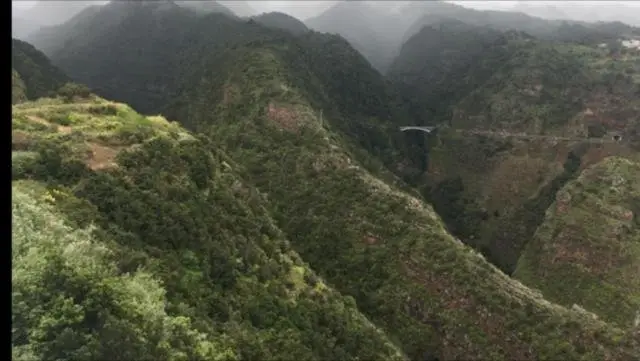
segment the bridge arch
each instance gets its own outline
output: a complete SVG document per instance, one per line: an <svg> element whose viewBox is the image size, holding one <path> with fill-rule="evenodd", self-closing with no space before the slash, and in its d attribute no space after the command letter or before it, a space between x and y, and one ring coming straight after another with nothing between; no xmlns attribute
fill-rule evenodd
<svg viewBox="0 0 640 361"><path fill-rule="evenodd" d="M402 126L398 129L400 129L400 131L417 130L422 131L428 133L432 132L436 127L418 126Z"/></svg>

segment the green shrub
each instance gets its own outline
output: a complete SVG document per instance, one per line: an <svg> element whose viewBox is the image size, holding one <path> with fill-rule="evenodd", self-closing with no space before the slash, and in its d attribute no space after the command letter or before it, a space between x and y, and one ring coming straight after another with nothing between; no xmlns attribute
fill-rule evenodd
<svg viewBox="0 0 640 361"><path fill-rule="evenodd" d="M76 99L88 99L91 95L91 91L87 86L75 83L68 82L64 85L57 91L57 95L61 96L66 102L70 102Z"/></svg>

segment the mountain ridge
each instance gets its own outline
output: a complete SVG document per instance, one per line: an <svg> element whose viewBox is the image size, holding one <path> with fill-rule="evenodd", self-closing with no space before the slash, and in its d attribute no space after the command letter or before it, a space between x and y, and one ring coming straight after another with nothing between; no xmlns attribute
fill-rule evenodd
<svg viewBox="0 0 640 361"><path fill-rule="evenodd" d="M13 250L13 312L12 352L16 359L47 359L52 357L151 358L211 360L234 360L251 358L306 359L331 358L406 359L402 352L373 324L357 310L352 299L343 297L311 270L290 247L286 235L275 225L260 194L241 175L243 169L202 134L195 134L161 117L142 116L125 104L111 102L89 93L60 93L54 97L18 104L12 108Z"/></svg>
<svg viewBox="0 0 640 361"><path fill-rule="evenodd" d="M636 183L640 170L640 164L632 158L608 157L583 171L577 179L567 184L557 193L555 201L546 213L544 224L539 227L533 240L529 243L514 272L514 277L539 288L550 297L568 306L578 304L608 320L626 327L634 327L639 309L638 296L640 285L634 281L634 266L640 258L640 253L633 248L638 238L638 209L640 188ZM562 282L560 289L556 282ZM555 252L551 249L561 249ZM613 263L608 265L603 262Z"/></svg>
<svg viewBox="0 0 640 361"><path fill-rule="evenodd" d="M292 357L299 359L366 357L384 359L558 359L637 359L640 340L636 331L595 319L587 313L548 302L540 293L505 275L477 252L449 233L440 215L400 175L394 167L414 167L415 144L407 144L412 137L396 130L413 118L392 86L342 37L309 32L299 35L218 14L200 16L174 8L168 12L128 14L111 39L70 43L57 52L55 62L103 95L109 94L149 113L161 113L180 124L138 114L128 106L101 99L80 88L64 89L59 98L15 105L12 113L14 155L13 178L36 180L66 194L46 193L70 224L96 223L102 241L127 256L116 266L128 270L145 267L167 287L167 326L174 322L169 317L187 317L195 321L183 323L179 331L192 336L189 326L206 335L196 337L199 343L225 333L219 345L199 344L185 337L191 348L169 347L169 351L191 357L232 359ZM549 166L554 167L570 154L560 177L571 177L583 167L580 149L567 148ZM464 122L463 112L475 110L467 103L473 98L465 93L454 106L455 122ZM456 144L445 128L436 135L443 155ZM483 155L473 142L459 154ZM494 91L493 83L482 81L473 91ZM608 82L615 89L606 94L629 91L624 84ZM533 64L514 61L514 68L525 72ZM146 34L136 31L141 24L155 24ZM441 166L429 153L428 170ZM26 183L16 183L17 191L28 192ZM507 41L523 41L518 35L509 33ZM145 353L127 347L130 357ZM588 162L597 162L602 155L591 154ZM151 348L146 354L162 356L161 351ZM516 51L516 61L529 53ZM33 317L25 327L38 327ZM489 79L501 79L499 72L490 74ZM604 65L601 71L620 74ZM101 46L110 52L96 53ZM546 192L555 194L554 184Z"/></svg>

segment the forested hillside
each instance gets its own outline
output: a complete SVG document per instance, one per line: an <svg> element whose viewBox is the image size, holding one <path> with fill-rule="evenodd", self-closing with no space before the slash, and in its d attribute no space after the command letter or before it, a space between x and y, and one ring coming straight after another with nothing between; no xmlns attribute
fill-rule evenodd
<svg viewBox="0 0 640 361"><path fill-rule="evenodd" d="M402 145L403 136L395 130L395 125L409 121L391 87L345 40L339 37L311 32L294 36L289 31L269 28L255 21L244 21L217 14L199 16L179 8L158 12L151 12L146 8L126 3L114 3L105 6L99 17L106 19L99 24L108 24L117 15L119 26L103 33L103 28L67 40L65 46L53 54L54 62L78 81L89 86L101 95L128 103L141 112L163 112L191 127L190 120L174 113L174 103L186 102L195 107L183 94L193 89L193 83L201 80L201 70L207 67L224 69L226 64L235 62L236 50L246 46L259 47L264 42L279 43L277 53L286 63L287 78L308 95L315 112L323 111L326 119L388 164L399 163L399 151L407 154ZM221 100L223 91L227 98L233 97L234 89L214 88ZM227 73L220 71L212 76L216 78L228 77ZM146 25L162 21L162 25L156 28Z"/></svg>
<svg viewBox="0 0 640 361"><path fill-rule="evenodd" d="M525 34L505 33L485 27L471 25L455 20L443 20L442 22L424 28L406 42L389 70L388 75L398 89L410 100L413 119L416 124L436 124L449 121L451 117L451 108L455 105L466 95L485 82L510 56L509 40L514 37L531 38Z"/></svg>
<svg viewBox="0 0 640 361"><path fill-rule="evenodd" d="M63 72L53 65L45 55L30 44L13 38L12 43L12 103L16 103L27 99L32 100L48 95L51 92L55 91L70 80Z"/></svg>
<svg viewBox="0 0 640 361"><path fill-rule="evenodd" d="M446 20L421 32L405 46L396 64L398 76L386 79L342 37L314 32L297 33L219 14L201 14L171 3L110 3L82 22L74 36L61 34L52 61L101 97L78 85L64 86L55 96L12 106L14 216L13 259L13 354L23 359L71 358L245 360L261 359L558 360L635 360L640 358L640 339L637 329L608 315L599 298L589 310L603 315L599 318L571 304L589 305L591 298L568 299L553 293L556 280L537 274L545 266L529 253L519 268L529 288L495 267L510 273L530 239L529 251L545 242L544 227L558 222L544 217L557 192L589 166L612 154L628 158L637 153L636 51L544 41L524 34ZM401 133L397 126L426 123L426 111L441 128L433 136ZM517 138L518 133L568 138ZM438 87L432 91L420 85L425 79ZM574 138L597 138L599 146ZM434 104L439 94L446 98L445 104ZM29 88L16 80L14 89Z"/></svg>
<svg viewBox="0 0 640 361"><path fill-rule="evenodd" d="M514 276L527 284L540 289L552 300L569 306L576 304L594 312L607 321L614 322L624 327L633 327L640 319L640 279L636 276L640 259L640 163L636 160L612 157L606 159L587 169L575 180L569 183L558 193L554 202L547 212L543 223L519 260Z"/></svg>
<svg viewBox="0 0 640 361"><path fill-rule="evenodd" d="M99 228L83 236L61 229L69 238L36 246L16 236L14 248L53 254L52 265L67 264L66 278L57 281L68 287L64 297L84 300L56 319L69 330L58 337L85 337L73 346L59 338L30 338L14 332L14 353L23 357L51 355L117 357L101 342L114 342L105 337L117 323L124 335L135 330L138 341L117 349L121 357L189 357L207 359L214 357L310 359L325 358L388 358L399 353L352 307L356 305L395 339L412 359L434 354L443 359L454 359L471 354L486 357L554 358L565 353L599 359L610 352L620 359L632 357L636 342L622 331L551 304L505 276L447 234L430 207L378 179L355 163L332 133L320 128L316 117L290 117L306 107L292 86L270 94L255 91L265 87L265 71L276 75L283 70L268 48L251 48L235 59L234 66L250 66L255 71L226 79L226 84L236 86L239 104L251 104L253 108L233 107L234 103L221 103L219 111L193 120L201 123L204 131L195 137L162 119L137 116L129 107L88 96L70 103L65 98L21 104L13 110L14 150L13 179L31 179L14 184L17 194L29 193L53 204L40 209L24 194L25 203L14 204L14 222L39 227L26 217L62 217L69 227L81 229L92 223ZM161 324L184 329L170 334L188 337L176 347L170 338L162 349L145 342L159 328L146 325L133 326L137 308L125 308L112 318L96 315L91 325L83 323L96 307L109 308L133 298L126 292L129 282L141 283L136 277L150 281L142 288L161 297L163 290L151 286L161 280L167 302ZM42 302L50 314L60 314L58 303L28 292L39 278L14 278L14 285L26 291L14 294L15 308L27 310ZM81 272L86 262L102 264L113 274L112 288L99 288L104 296L121 291L111 307L87 297L106 280ZM337 296L331 307L331 291L288 249L286 239L327 281L355 299L355 303ZM98 246L93 261L73 257L66 242ZM27 316L14 311L14 324L25 322L15 330L37 329L41 323L37 315ZM211 97L210 93L200 92L193 105ZM54 228L37 228L41 235L54 234ZM335 342L320 339L325 329ZM214 147L217 143L230 154L228 158ZM335 306L336 318L327 320ZM29 265L17 257L15 264Z"/></svg>
<svg viewBox="0 0 640 361"><path fill-rule="evenodd" d="M434 348L439 356L449 360L476 354L478 359L493 357L510 359L556 357L565 352L582 354L581 347L591 348L588 344L563 347L529 329L527 320L539 311L525 311L529 308L547 308L530 293L520 305L512 298L522 286L514 284L484 260L446 234L438 219L429 207L372 177L376 175L364 171L342 147L343 143L334 137L330 123L323 126L304 95L287 76L289 63L280 60L278 55L282 45L276 43L239 49L227 67L209 66L201 75L205 80L194 84L191 92L184 92L191 110L183 117L202 125L202 129L223 145L232 158L245 165L255 184L268 198L277 221L291 237L292 244L311 265L342 291L353 296L362 310L400 341L411 358L416 358ZM558 309L536 323L556 322L566 316ZM210 108L197 108L194 104L219 104L213 115ZM458 332L475 338L467 343L457 337ZM205 92L205 83L208 89L234 89L228 92ZM520 343L535 343L531 354ZM502 321L496 321L495 314L507 312ZM511 336L514 328L524 336Z"/></svg>
<svg viewBox="0 0 640 361"><path fill-rule="evenodd" d="M429 138L423 149L428 158L423 193L432 203L454 233L478 249L508 273L512 272L524 247L543 220L545 212L564 183L579 175L581 169L609 155L626 155L637 152L640 130L639 78L640 52L611 43L605 46L546 41L534 38L525 33L503 32L453 21L447 21L424 29L406 43L390 71L390 77L398 89L410 99L413 118L417 123L444 126L435 138Z"/></svg>
<svg viewBox="0 0 640 361"><path fill-rule="evenodd" d="M63 358L76 359L180 359L215 360L252 359L405 359L402 353L358 311L352 298L339 295L309 268L290 247L287 237L268 214L263 196L241 177L242 167L233 162L204 135L194 135L160 117L143 117L127 106L84 94L71 99L65 96L15 105L12 113L13 247L13 357L20 360Z"/></svg>

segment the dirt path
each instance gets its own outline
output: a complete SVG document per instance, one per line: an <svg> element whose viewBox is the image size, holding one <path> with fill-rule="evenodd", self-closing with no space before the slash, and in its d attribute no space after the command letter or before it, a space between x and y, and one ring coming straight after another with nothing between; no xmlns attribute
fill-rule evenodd
<svg viewBox="0 0 640 361"><path fill-rule="evenodd" d="M40 117L33 115L27 115L27 118L32 121L38 123L48 126L56 126L58 132L65 134L71 133L73 129L69 126L66 126L54 124Z"/></svg>

